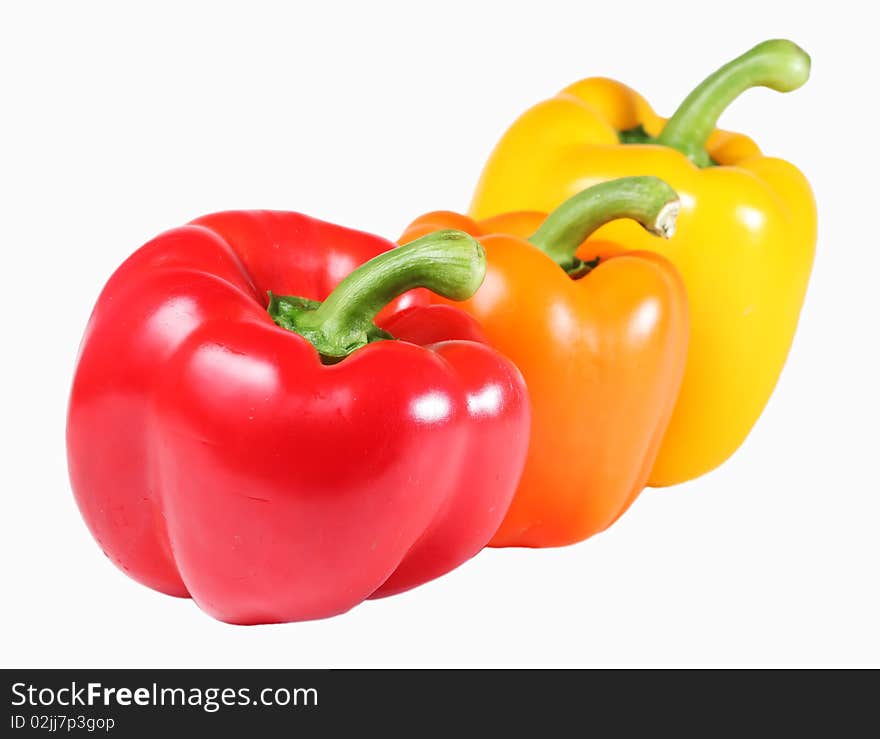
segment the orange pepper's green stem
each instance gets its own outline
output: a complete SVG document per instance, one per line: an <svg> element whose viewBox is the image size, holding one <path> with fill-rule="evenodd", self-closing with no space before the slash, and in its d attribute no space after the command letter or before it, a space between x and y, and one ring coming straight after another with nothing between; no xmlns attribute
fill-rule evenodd
<svg viewBox="0 0 880 739"><path fill-rule="evenodd" d="M706 149L706 144L722 113L737 97L750 88L762 86L781 92L795 91L807 81L810 71L810 56L794 42L786 40L770 40L759 44L747 52L722 67L707 78L686 98L666 124L656 143L671 147L683 153L699 166L709 166L711 161Z"/></svg>
<svg viewBox="0 0 880 739"><path fill-rule="evenodd" d="M381 254L362 265L347 276L323 302L271 295L268 311L277 324L308 339L325 359L337 361L370 342L394 337L375 326L374 320L379 311L398 296L416 287L424 287L451 300L463 300L472 296L480 286L485 275L485 254L481 245L471 235L455 230L442 230L427 235L408 244Z"/></svg>
<svg viewBox="0 0 880 739"><path fill-rule="evenodd" d="M680 204L676 192L663 180L650 176L619 178L586 189L567 200L549 215L538 230L529 238L529 242L542 250L573 277L581 276L593 265L581 261L574 255L578 248L596 229L613 220L624 218L633 219L653 234L667 238L673 235Z"/></svg>

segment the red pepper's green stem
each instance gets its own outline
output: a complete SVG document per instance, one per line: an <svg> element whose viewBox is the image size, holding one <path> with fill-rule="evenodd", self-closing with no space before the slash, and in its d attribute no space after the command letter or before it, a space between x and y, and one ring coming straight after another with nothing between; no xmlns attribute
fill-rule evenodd
<svg viewBox="0 0 880 739"><path fill-rule="evenodd" d="M324 358L337 361L373 340L394 338L374 325L375 317L383 307L400 295L414 288L423 287L452 300L463 300L473 295L481 284L485 274L485 254L480 243L464 232L453 230L441 230L427 235L415 241L384 253L365 263L348 275L323 302L270 295L269 313L277 324L307 338Z"/></svg>
<svg viewBox="0 0 880 739"><path fill-rule="evenodd" d="M585 273L585 264L575 257L575 251L598 228L613 220L627 218L635 220L651 233L666 238L672 237L680 207L678 196L667 183L657 177L642 176L622 178L595 185L571 197L550 214L529 240L574 277Z"/></svg>
<svg viewBox="0 0 880 739"><path fill-rule="evenodd" d="M706 144L722 113L737 97L750 88L762 86L781 92L795 91L807 81L810 71L810 56L802 49L789 40L770 40L762 43L722 67L707 78L686 98L666 124L657 142L681 151L699 166L709 166L711 161L706 150Z"/></svg>

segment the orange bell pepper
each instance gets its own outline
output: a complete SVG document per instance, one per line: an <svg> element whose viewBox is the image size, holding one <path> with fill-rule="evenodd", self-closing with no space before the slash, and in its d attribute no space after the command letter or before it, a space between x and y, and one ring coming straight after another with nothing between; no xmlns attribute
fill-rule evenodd
<svg viewBox="0 0 880 739"><path fill-rule="evenodd" d="M667 184L654 177L634 177L603 183L574 196L552 213L510 213L480 222L456 213L437 212L424 215L410 225L399 241L404 244L439 228L458 228L478 238L488 255L486 279L473 298L455 304L478 319L491 343L519 366L529 388L533 415L531 440L525 470L510 510L489 546L557 546L577 542L605 529L627 509L645 485L675 403L686 360L689 325L685 288L675 269L662 255L629 251L625 244L585 241L589 234L612 219L632 218L654 234L670 237L679 208L677 196Z"/></svg>

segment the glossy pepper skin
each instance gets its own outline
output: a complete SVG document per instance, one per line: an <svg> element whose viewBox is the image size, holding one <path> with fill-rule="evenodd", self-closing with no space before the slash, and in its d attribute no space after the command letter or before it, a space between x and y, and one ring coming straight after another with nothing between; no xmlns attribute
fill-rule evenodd
<svg viewBox="0 0 880 739"><path fill-rule="evenodd" d="M715 73L693 92L667 124L635 91L606 78L586 78L527 111L506 132L485 166L470 211L477 220L516 210L548 211L590 184L630 175L657 175L670 184L681 197L682 206L676 236L662 247L631 223L616 220L597 236L643 250L661 250L681 272L692 308L689 358L680 397L649 480L652 485L670 485L694 478L717 467L739 447L758 418L775 387L792 342L813 261L816 237L816 207L809 183L793 164L764 155L748 137L712 129L720 113L735 97L749 87L761 85L782 91L797 89L809 75L809 56L789 41L772 41L763 43Z"/></svg>
<svg viewBox="0 0 880 739"><path fill-rule="evenodd" d="M321 618L344 612L366 598L399 592L443 574L478 552L495 532L514 492L528 443L528 402L521 376L513 365L483 343L474 321L455 309L427 305L426 290L411 291L385 311L384 329L400 340L391 340L371 322L378 309L409 288L425 285L455 298L471 293L479 283L484 268L481 247L462 233L433 234L407 255L383 239L292 213L251 211L213 214L161 235L138 250L112 276L95 305L80 351L70 401L67 434L70 477L80 511L107 556L134 579L166 594L192 597L210 616L242 625ZM297 314L294 300L278 294L325 301ZM267 310L269 289L274 293L272 315ZM367 266L340 280L369 259Z"/></svg>
<svg viewBox="0 0 880 739"><path fill-rule="evenodd" d="M627 244L584 240L595 228L613 218L634 217L658 235L670 235L678 205L674 191L655 178L632 178L602 185L579 194L551 215L527 212L506 214L481 223L450 212L434 212L417 219L399 239L403 244L439 228L457 228L478 237L487 254L487 278L473 297L458 304L479 321L491 344L515 362L525 376L532 407L531 442L523 476L513 502L491 545L541 547L571 545L605 529L627 509L644 487L674 405L682 377L687 350L688 312L684 287L672 264L656 254L631 250Z"/></svg>

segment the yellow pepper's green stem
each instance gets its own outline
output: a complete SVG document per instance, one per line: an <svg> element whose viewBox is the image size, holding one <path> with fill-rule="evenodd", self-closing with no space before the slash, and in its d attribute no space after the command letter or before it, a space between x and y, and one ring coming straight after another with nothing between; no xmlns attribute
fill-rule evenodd
<svg viewBox="0 0 880 739"><path fill-rule="evenodd" d="M642 176L622 178L595 185L571 197L549 215L538 230L528 239L574 277L583 275L592 266L579 260L575 255L576 250L596 229L613 220L627 218L635 220L651 233L667 238L672 237L680 206L677 194L667 183L657 177Z"/></svg>
<svg viewBox="0 0 880 739"><path fill-rule="evenodd" d="M810 71L810 56L793 42L786 40L769 40L758 45L719 69L700 84L683 102L669 120L656 142L679 150L699 166L709 166L711 161L706 150L706 144L722 113L737 97L750 88L762 86L781 92L795 91L807 81Z"/></svg>
<svg viewBox="0 0 880 739"><path fill-rule="evenodd" d="M375 325L374 320L381 309L395 298L413 288L424 287L440 295L455 300L463 300L475 294L485 275L485 254L481 245L471 236L461 231L441 230L427 235L408 244L388 251L363 264L347 276L322 303L301 298L270 295L268 312L277 324L303 336L312 343L325 360L339 360L372 341L393 338Z"/></svg>

